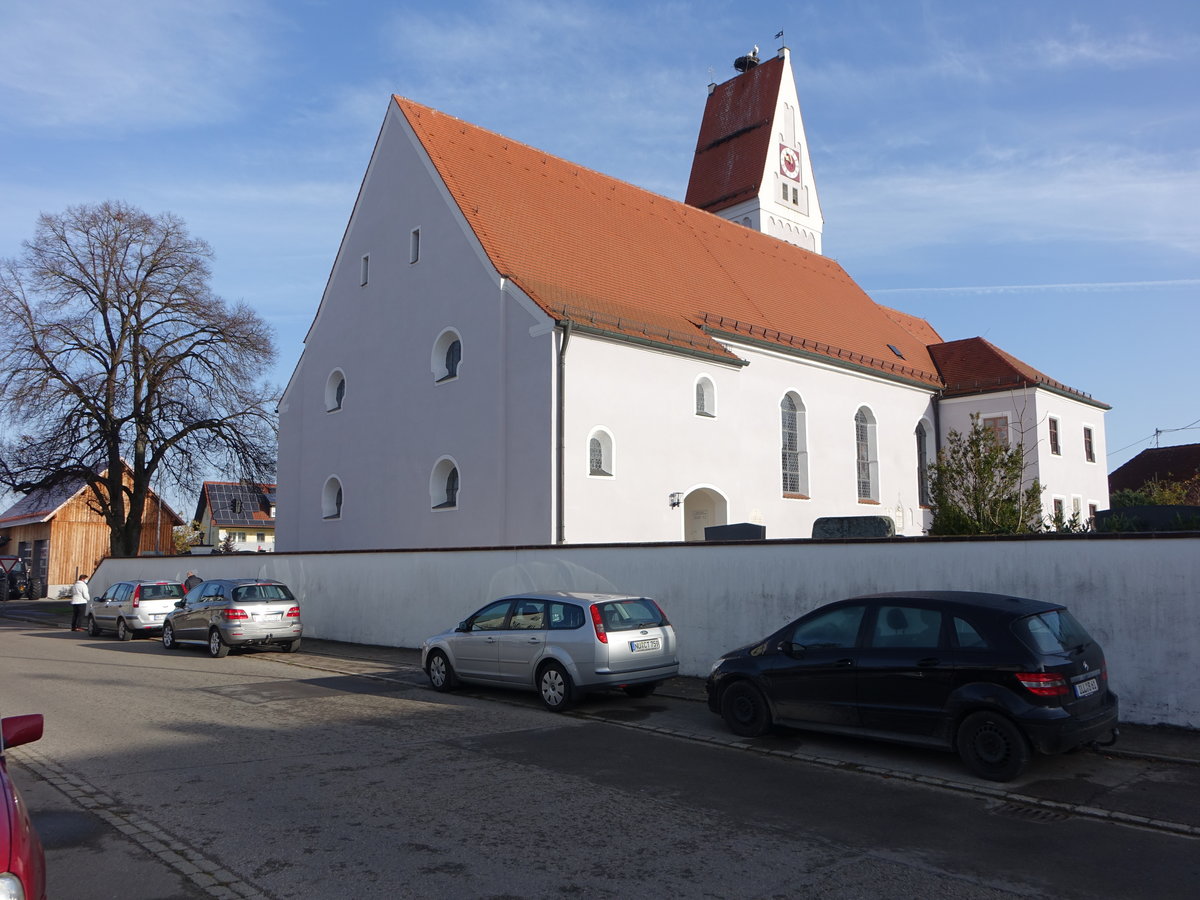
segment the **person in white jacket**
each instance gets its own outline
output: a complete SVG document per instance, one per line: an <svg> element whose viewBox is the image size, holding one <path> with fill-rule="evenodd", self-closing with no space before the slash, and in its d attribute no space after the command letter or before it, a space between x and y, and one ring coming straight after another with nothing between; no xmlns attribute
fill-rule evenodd
<svg viewBox="0 0 1200 900"><path fill-rule="evenodd" d="M90 599L86 575L80 575L78 579L73 585L71 596L72 616L71 631L83 631L82 623L85 609Z"/></svg>

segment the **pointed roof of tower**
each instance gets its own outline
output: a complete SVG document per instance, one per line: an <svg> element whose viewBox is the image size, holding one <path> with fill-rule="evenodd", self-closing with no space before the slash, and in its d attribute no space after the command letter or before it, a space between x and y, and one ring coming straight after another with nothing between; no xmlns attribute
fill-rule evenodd
<svg viewBox="0 0 1200 900"><path fill-rule="evenodd" d="M765 161L771 153L772 138L771 129L785 66L783 56L777 56L713 88L708 96L698 138L685 203L713 213L756 196L761 187Z"/></svg>
<svg viewBox="0 0 1200 900"><path fill-rule="evenodd" d="M734 361L738 359L716 337L781 347L912 382L941 386L925 342L875 303L835 261L548 154L396 95L392 98L493 265L556 321L570 321L583 329Z"/></svg>

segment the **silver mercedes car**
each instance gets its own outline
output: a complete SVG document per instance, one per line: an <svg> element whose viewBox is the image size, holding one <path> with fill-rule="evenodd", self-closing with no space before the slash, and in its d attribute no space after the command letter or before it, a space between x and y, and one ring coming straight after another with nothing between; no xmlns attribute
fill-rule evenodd
<svg viewBox="0 0 1200 900"><path fill-rule="evenodd" d="M162 645L169 650L188 644L204 645L212 657L225 657L232 647L276 645L289 652L298 651L301 644L302 628L299 603L285 584L279 582L250 579L222 579L201 582L177 602L162 624Z"/></svg>
<svg viewBox="0 0 1200 900"><path fill-rule="evenodd" d="M461 682L536 690L545 706L552 711L566 710L583 693L594 690L618 688L635 697L647 696L663 681L679 673L675 633L660 607L652 599L629 595L552 592L509 596L491 602L449 630L426 639L421 646L422 664L434 689L447 692Z"/></svg>

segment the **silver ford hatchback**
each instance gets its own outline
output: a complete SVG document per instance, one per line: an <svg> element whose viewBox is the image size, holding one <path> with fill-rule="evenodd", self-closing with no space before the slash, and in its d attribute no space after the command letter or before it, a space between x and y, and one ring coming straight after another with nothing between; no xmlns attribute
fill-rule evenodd
<svg viewBox="0 0 1200 900"><path fill-rule="evenodd" d="M648 696L662 681L679 673L675 632L659 606L651 599L629 595L553 592L510 596L491 602L455 627L422 642L422 664L435 690L446 691L463 682L537 690L545 707L556 712L566 709L582 694L590 690L618 688L633 696Z"/></svg>

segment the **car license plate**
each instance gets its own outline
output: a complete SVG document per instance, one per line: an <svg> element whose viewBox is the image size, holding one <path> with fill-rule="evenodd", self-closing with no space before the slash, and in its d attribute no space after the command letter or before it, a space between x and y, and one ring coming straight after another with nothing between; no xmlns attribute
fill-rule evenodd
<svg viewBox="0 0 1200 900"><path fill-rule="evenodd" d="M156 621L160 621L164 618L165 614L152 614L152 620Z"/></svg>
<svg viewBox="0 0 1200 900"><path fill-rule="evenodd" d="M652 650L656 650L660 648L660 640L657 638L634 641L630 642L631 651L635 652Z"/></svg>
<svg viewBox="0 0 1200 900"><path fill-rule="evenodd" d="M257 621L279 621L282 617L281 613L275 612L277 613L264 613L257 616Z"/></svg>
<svg viewBox="0 0 1200 900"><path fill-rule="evenodd" d="M1092 678L1074 685L1076 696L1080 698L1088 696L1098 691L1098 679Z"/></svg>

